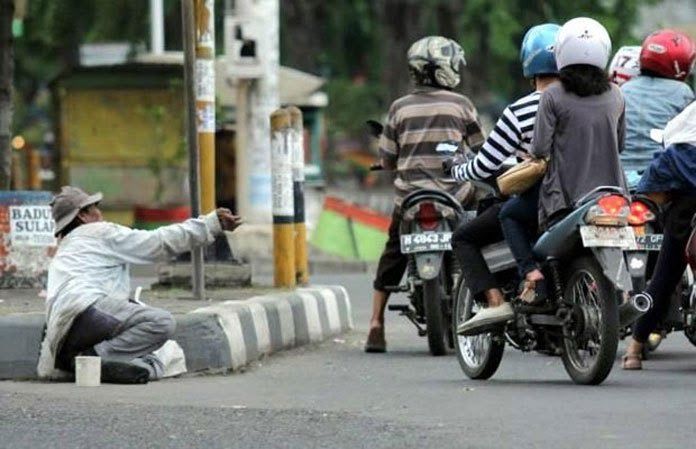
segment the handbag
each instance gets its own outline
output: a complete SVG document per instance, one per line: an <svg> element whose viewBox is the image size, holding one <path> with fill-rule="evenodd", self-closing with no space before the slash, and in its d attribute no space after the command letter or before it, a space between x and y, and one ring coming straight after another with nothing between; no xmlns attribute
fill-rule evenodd
<svg viewBox="0 0 696 449"><path fill-rule="evenodd" d="M497 179L497 185L499 190L502 195L508 196L522 193L530 188L534 185L543 177L547 170L548 160L544 159L532 159L526 160L516 165L501 175Z"/></svg>

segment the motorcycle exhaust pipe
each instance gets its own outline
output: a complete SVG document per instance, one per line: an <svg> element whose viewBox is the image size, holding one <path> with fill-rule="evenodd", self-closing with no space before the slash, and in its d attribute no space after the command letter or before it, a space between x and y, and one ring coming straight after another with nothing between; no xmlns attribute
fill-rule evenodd
<svg viewBox="0 0 696 449"><path fill-rule="evenodd" d="M652 297L648 294L643 292L644 293L639 293L631 297L625 302L619 306L619 317L620 325L622 328L631 324L635 321L652 307L653 301Z"/></svg>

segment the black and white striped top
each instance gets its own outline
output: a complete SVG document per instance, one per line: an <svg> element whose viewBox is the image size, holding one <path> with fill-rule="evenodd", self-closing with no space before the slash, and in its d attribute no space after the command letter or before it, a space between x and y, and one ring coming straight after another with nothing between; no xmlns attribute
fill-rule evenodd
<svg viewBox="0 0 696 449"><path fill-rule="evenodd" d="M505 109L482 148L475 157L466 163L453 167L452 172L453 178L458 181L475 180L483 180L493 175L502 165L505 160L511 156L517 156L518 160L524 158L530 151L537 109L539 104L541 92L537 91L519 99Z"/></svg>

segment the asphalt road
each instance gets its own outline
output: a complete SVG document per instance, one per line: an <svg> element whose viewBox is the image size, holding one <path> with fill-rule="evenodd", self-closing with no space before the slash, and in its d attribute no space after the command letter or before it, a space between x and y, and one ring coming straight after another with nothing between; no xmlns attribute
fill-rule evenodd
<svg viewBox="0 0 696 449"><path fill-rule="evenodd" d="M490 381L471 381L464 377L454 356L435 358L428 355L425 339L418 337L409 323L394 315L387 317L389 352L381 356L361 352L370 309L370 284L368 275L336 275L313 279L319 283L341 283L350 290L357 331L321 345L276 355L253 366L244 373L230 376L203 376L168 380L144 386L103 386L93 389L79 389L70 384L0 382L0 448L121 448L126 447L169 448L419 448L442 447L469 448L694 448L693 419L696 382L696 351L681 334L671 335L641 372L622 372L618 364L603 386L585 387L572 384L557 358L508 350L499 371Z"/></svg>

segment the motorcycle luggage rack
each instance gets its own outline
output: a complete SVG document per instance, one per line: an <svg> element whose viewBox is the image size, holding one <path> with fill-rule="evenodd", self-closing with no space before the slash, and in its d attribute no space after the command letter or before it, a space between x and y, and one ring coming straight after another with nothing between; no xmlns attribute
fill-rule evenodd
<svg viewBox="0 0 696 449"><path fill-rule="evenodd" d="M415 312L409 305L403 304L393 304L388 306L388 311L396 311L400 312L399 315L404 316L410 321L414 324L418 331L418 335L422 337L426 335L426 330L421 326L416 317Z"/></svg>

